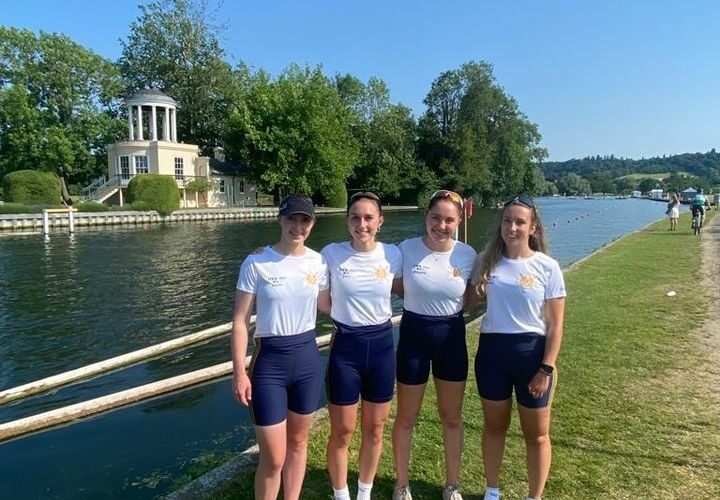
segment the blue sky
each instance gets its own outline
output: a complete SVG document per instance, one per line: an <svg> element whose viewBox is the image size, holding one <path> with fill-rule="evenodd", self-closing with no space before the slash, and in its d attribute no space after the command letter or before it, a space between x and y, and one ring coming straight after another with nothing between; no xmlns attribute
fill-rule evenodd
<svg viewBox="0 0 720 500"><path fill-rule="evenodd" d="M517 0L512 2L476 1L291 1L267 0L250 2L226 0L215 17L227 26L220 39L231 63L244 62L276 75L291 62L321 64L327 74L350 73L364 80L377 75L389 85L392 100L409 106L418 116L425 109L422 102L433 80L443 71L453 69L470 60L486 60L493 65L496 79L518 102L520 108L539 128L552 161L599 154L634 158L708 150L719 145L720 130L720 2L708 1L620 0L594 1ZM127 37L130 23L139 16L138 1L112 0L27 0L3 4L0 25L64 33L74 40L108 58L117 59L121 50L119 40Z"/></svg>

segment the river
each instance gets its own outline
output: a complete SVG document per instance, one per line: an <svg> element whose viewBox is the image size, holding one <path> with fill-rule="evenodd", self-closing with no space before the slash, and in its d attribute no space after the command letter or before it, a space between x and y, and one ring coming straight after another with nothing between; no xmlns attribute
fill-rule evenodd
<svg viewBox="0 0 720 500"><path fill-rule="evenodd" d="M277 239L279 232L275 221L202 222L122 228L85 229L71 236L58 230L46 240L41 236L0 235L0 388L5 389L229 321L238 267L249 251ZM85 421L0 444L0 480L5 498L152 498L172 490L174 479L185 473L203 454L236 452L247 447L251 434L246 411L233 402L228 379L146 402ZM598 248L663 216L665 204L633 199L572 200L561 198L538 199L552 255L565 266ZM14 404L0 406L1 423L229 360L228 337ZM387 212L381 240L394 243L422 233L424 226L420 212ZM343 215L320 216L308 244L315 249L346 237ZM495 224L499 211L478 208L469 223L469 241L477 250L484 246L489 228Z"/></svg>

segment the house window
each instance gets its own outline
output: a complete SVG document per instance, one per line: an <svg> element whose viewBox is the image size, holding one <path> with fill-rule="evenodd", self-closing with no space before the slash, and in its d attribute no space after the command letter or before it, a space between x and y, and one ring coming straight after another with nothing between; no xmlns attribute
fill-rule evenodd
<svg viewBox="0 0 720 500"><path fill-rule="evenodd" d="M240 193L245 193L245 181L242 177L241 179L238 179L238 189Z"/></svg>
<svg viewBox="0 0 720 500"><path fill-rule="evenodd" d="M219 193L223 194L226 192L225 185L225 180L219 180L218 189Z"/></svg>
<svg viewBox="0 0 720 500"><path fill-rule="evenodd" d="M125 180L130 179L130 167L129 156L119 156L119 166L118 173L121 179Z"/></svg>
<svg viewBox="0 0 720 500"><path fill-rule="evenodd" d="M148 160L147 156L134 156L135 168L135 174L143 174L149 172L148 167Z"/></svg>
<svg viewBox="0 0 720 500"><path fill-rule="evenodd" d="M175 157L177 158L174 158L174 168L175 178L181 181L184 177L184 163L183 158L179 157Z"/></svg>

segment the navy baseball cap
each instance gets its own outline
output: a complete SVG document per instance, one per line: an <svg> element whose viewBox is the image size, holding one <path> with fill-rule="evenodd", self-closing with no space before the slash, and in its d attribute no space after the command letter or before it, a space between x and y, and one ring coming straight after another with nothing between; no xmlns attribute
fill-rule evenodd
<svg viewBox="0 0 720 500"><path fill-rule="evenodd" d="M284 216L295 214L303 214L315 220L315 211L313 203L311 199L307 197L298 195L288 195L281 203L279 207L279 215Z"/></svg>

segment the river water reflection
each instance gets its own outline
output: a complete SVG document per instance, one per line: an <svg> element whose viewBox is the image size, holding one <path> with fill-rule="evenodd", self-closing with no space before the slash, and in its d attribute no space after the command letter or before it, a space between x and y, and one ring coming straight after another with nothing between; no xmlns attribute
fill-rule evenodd
<svg viewBox="0 0 720 500"><path fill-rule="evenodd" d="M0 388L4 389L229 321L238 266L250 250L277 239L278 227L274 221L242 221L234 222L193 223L82 231L73 236L57 232L46 241L40 236L0 235ZM200 455L211 452L237 451L246 448L250 433L246 412L232 401L228 379L223 381L144 403L73 425L0 444L0 483L6 498L151 498L171 490L173 481ZM611 241L663 216L664 205L643 200L574 200L555 198L538 200L553 254L564 265L579 259ZM227 336L210 343L15 404L0 407L0 423L229 360ZM387 212L381 240L393 243L422 233L425 224L419 212ZM345 237L344 216L320 216L308 244L316 249ZM469 225L469 241L477 250L484 246L489 226L494 225L499 211L477 210Z"/></svg>

